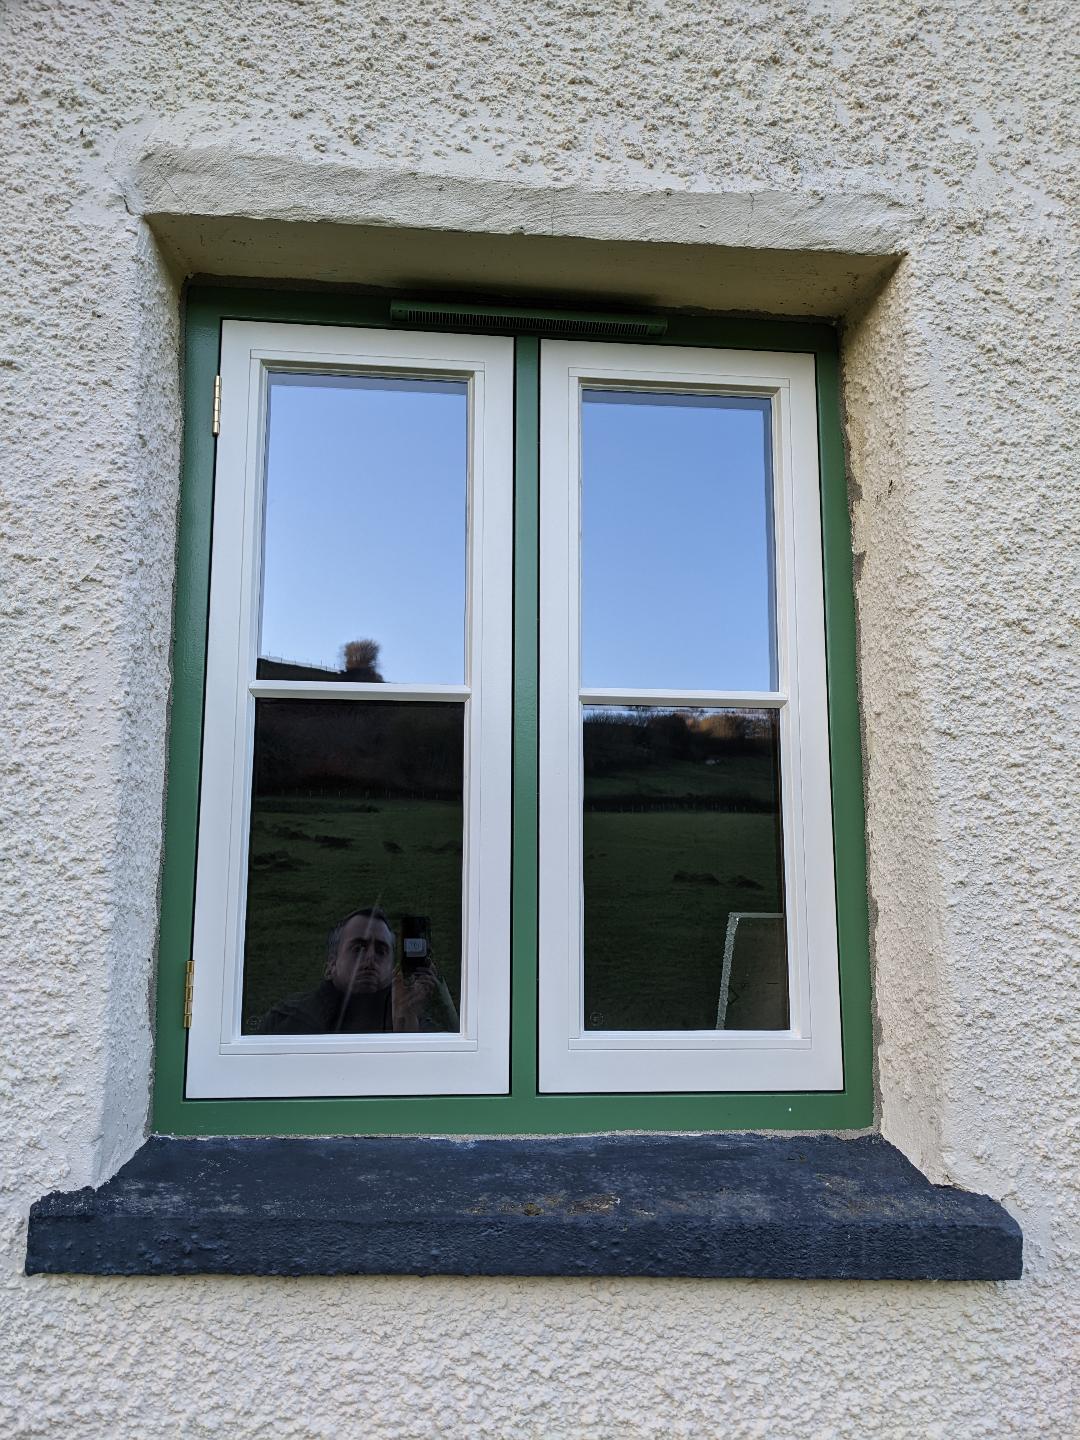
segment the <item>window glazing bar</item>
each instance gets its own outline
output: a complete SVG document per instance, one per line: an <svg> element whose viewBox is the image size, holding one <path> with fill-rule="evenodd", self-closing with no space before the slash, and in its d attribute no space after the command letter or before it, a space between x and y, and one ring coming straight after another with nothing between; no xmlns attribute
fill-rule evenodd
<svg viewBox="0 0 1080 1440"><path fill-rule="evenodd" d="M579 697L583 705L625 705L698 707L742 709L782 708L787 702L787 695L781 691L759 692L733 692L701 690L592 688L580 690Z"/></svg>
<svg viewBox="0 0 1080 1440"><path fill-rule="evenodd" d="M403 684L396 683L313 681L254 681L249 684L249 692L255 699L336 699L360 697L366 700L422 701L467 701L472 692L468 686Z"/></svg>

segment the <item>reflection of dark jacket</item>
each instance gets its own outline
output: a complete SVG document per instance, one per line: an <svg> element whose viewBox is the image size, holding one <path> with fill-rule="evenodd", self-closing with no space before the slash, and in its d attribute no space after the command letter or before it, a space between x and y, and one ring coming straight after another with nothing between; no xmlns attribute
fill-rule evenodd
<svg viewBox="0 0 1080 1440"><path fill-rule="evenodd" d="M391 987L372 993L355 994L343 1005L343 995L329 979L324 979L315 989L287 996L270 1009L256 1024L256 1033L275 1034L379 1033L392 1031Z"/></svg>
<svg viewBox="0 0 1080 1440"><path fill-rule="evenodd" d="M344 997L329 979L324 979L315 989L290 995L273 1006L256 1024L254 1033L269 1034L387 1033L393 1032L392 991L390 987L373 993L354 994L343 1004ZM435 1033L457 1032L459 1028L459 1019L447 986L439 976L438 985L420 1018L420 1032Z"/></svg>

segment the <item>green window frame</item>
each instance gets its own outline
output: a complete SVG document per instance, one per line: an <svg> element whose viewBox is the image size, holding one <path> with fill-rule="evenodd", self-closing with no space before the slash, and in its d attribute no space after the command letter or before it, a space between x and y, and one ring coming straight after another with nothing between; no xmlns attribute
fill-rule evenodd
<svg viewBox="0 0 1080 1440"><path fill-rule="evenodd" d="M795 352L814 356L817 386L829 727L844 1085L840 1091L808 1093L540 1094L537 1085L537 777L539 405L539 345L545 331L535 312L515 338L514 640L511 1003L511 1086L509 1095L197 1100L184 1099L186 982L192 942L215 452L213 411L222 322L227 318L392 329L395 294L352 296L326 292L295 293L198 285L185 293L184 422L173 649L173 683L163 845L153 1122L156 1132L183 1135L565 1134L633 1130L855 1129L873 1120L872 1057L865 838L851 541L841 421L837 332L828 324L670 313L663 335L635 337L636 343ZM426 313L415 328L436 328ZM472 328L455 319L457 332Z"/></svg>

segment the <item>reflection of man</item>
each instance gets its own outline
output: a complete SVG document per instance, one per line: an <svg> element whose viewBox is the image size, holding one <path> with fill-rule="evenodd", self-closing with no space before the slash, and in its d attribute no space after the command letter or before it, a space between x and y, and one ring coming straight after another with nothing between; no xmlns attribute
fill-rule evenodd
<svg viewBox="0 0 1080 1440"><path fill-rule="evenodd" d="M379 907L366 907L348 914L328 935L326 969L322 982L315 989L286 997L263 1016L256 1027L257 1033L298 1034L458 1031L460 1022L448 989L430 956L423 964L411 968L407 978L395 960L395 935L384 912Z"/></svg>

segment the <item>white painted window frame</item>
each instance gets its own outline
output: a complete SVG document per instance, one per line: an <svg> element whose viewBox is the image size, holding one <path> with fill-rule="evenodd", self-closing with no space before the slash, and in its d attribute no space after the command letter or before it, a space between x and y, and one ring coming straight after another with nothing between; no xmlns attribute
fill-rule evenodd
<svg viewBox="0 0 1080 1440"><path fill-rule="evenodd" d="M506 1094L509 1085L513 456L513 340L503 338L227 320L222 324L220 429L216 460L206 685L193 949L194 979L185 1094L189 1098ZM464 869L461 1034L242 1036L240 1024L248 842L255 699L457 700L465 710ZM305 370L463 380L469 385L469 436L466 685L460 686L256 681L268 377L273 370Z"/></svg>
<svg viewBox="0 0 1080 1440"><path fill-rule="evenodd" d="M541 343L540 580L539 1089L551 1093L834 1091L843 1087L828 727L815 367L812 355L545 340ZM605 703L773 708L779 712L785 892L788 931L790 1028L785 1032L704 1030L643 1032L585 1031L583 1010L582 877L582 706ZM765 397L771 401L778 684L769 692L585 690L580 683L580 393L585 386L681 390Z"/></svg>

